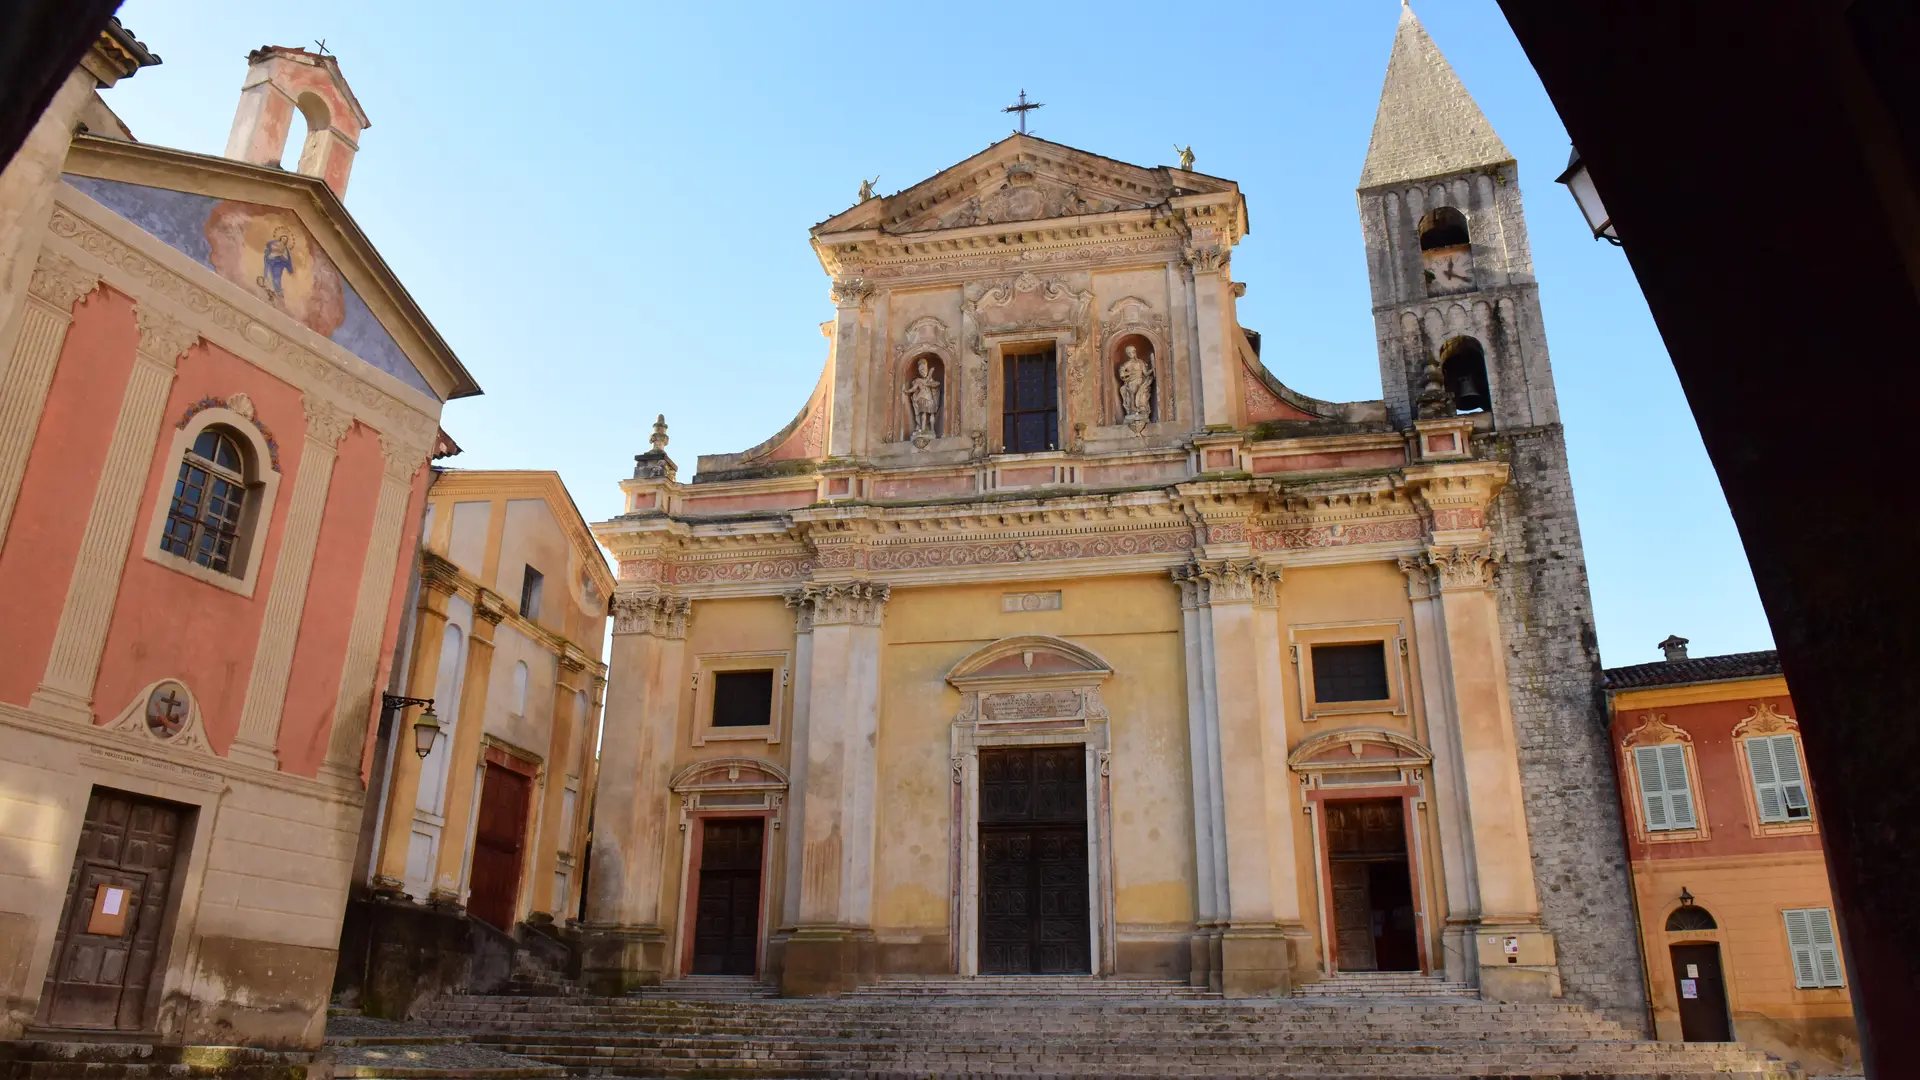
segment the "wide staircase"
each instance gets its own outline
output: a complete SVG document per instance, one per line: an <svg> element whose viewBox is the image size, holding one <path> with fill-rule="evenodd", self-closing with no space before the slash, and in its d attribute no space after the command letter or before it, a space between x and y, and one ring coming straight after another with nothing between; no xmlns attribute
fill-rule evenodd
<svg viewBox="0 0 1920 1080"><path fill-rule="evenodd" d="M435 1001L418 1021L469 1034L473 1047L550 1062L575 1076L817 1078L1142 1077L1436 1080L1469 1077L1583 1078L1598 1080L1788 1080L1786 1066L1733 1044L1681 1044L1640 1041L1611 1021L1573 1004L1496 1004L1468 996L1343 995L1341 999L1228 1000L1176 983L1148 979L889 979L839 999L773 999L752 982L679 984L627 997L459 996Z"/></svg>

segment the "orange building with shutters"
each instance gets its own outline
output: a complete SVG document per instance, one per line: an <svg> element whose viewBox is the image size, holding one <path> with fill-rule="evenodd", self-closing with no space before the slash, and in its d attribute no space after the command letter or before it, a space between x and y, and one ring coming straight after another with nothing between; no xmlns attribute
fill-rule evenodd
<svg viewBox="0 0 1920 1080"><path fill-rule="evenodd" d="M1812 1074L1860 1070L1859 1044L1824 859L1818 811L1806 775L1796 713L1775 651L1689 658L1682 637L1664 641L1665 661L1606 670L1607 695L1653 1024L1660 1039L1698 1041L1737 1040L1799 1064Z"/></svg>

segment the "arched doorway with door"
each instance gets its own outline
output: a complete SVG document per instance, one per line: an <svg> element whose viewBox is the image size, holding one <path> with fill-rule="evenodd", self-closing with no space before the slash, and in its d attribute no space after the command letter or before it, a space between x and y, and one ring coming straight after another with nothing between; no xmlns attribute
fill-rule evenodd
<svg viewBox="0 0 1920 1080"><path fill-rule="evenodd" d="M1684 1042L1727 1042L1733 1039L1732 1028L1719 941L1690 939L1695 935L1718 931L1717 921L1705 908L1684 902L1667 916L1665 929L1669 935L1669 950Z"/></svg>

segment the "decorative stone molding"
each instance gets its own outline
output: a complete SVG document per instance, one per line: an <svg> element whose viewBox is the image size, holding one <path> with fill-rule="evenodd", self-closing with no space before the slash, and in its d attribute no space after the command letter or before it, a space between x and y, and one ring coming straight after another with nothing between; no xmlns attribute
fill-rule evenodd
<svg viewBox="0 0 1920 1080"><path fill-rule="evenodd" d="M1227 271L1232 253L1230 247L1218 244L1191 245L1183 249L1182 256L1196 273L1209 273Z"/></svg>
<svg viewBox="0 0 1920 1080"><path fill-rule="evenodd" d="M1277 589L1282 577L1279 566L1269 566L1253 559L1195 559L1183 566L1175 568L1172 573L1182 592L1183 606L1197 608L1216 603L1237 603L1250 602L1263 607L1273 606L1277 601Z"/></svg>
<svg viewBox="0 0 1920 1080"><path fill-rule="evenodd" d="M1692 735L1687 730L1666 723L1666 714L1657 714L1650 711L1642 715L1640 724L1621 739L1621 747L1628 748L1639 746L1677 743L1692 744Z"/></svg>
<svg viewBox="0 0 1920 1080"><path fill-rule="evenodd" d="M492 628L509 617L510 609L507 599L492 591L481 587L477 591L474 604L474 615L478 623L483 623L490 635ZM482 628L476 623L476 629Z"/></svg>
<svg viewBox="0 0 1920 1080"><path fill-rule="evenodd" d="M776 830L783 826L782 813L790 782L787 773L774 762L748 757L724 757L697 762L682 769L669 781L669 790L679 796L679 830L686 833L691 818L703 811L716 810L727 813L761 810L769 814L768 826ZM758 802L747 801L757 795Z"/></svg>
<svg viewBox="0 0 1920 1080"><path fill-rule="evenodd" d="M199 704L185 684L175 678L163 678L147 685L105 726L107 730L123 733L136 739L180 749L197 751L213 757L215 753L207 737Z"/></svg>
<svg viewBox="0 0 1920 1080"><path fill-rule="evenodd" d="M411 444L382 433L380 438L385 474L390 479L410 485L413 478L426 463L430 455L430 448Z"/></svg>
<svg viewBox="0 0 1920 1080"><path fill-rule="evenodd" d="M890 591L888 584L857 580L824 584L808 583L799 592L799 603L811 609L810 623L813 627L834 625L879 626Z"/></svg>
<svg viewBox="0 0 1920 1080"><path fill-rule="evenodd" d="M830 296L837 307L858 307L874 292L874 285L864 277L859 275L845 275L834 280L830 288Z"/></svg>
<svg viewBox="0 0 1920 1080"><path fill-rule="evenodd" d="M1499 556L1491 544L1471 547L1456 545L1448 548L1430 548L1424 557L1437 575L1441 591L1490 588L1493 584L1494 572Z"/></svg>
<svg viewBox="0 0 1920 1080"><path fill-rule="evenodd" d="M171 368L178 357L199 340L198 331L167 314L142 304L135 307L135 317L139 335L139 351Z"/></svg>
<svg viewBox="0 0 1920 1080"><path fill-rule="evenodd" d="M1407 555L1398 558L1397 565L1406 577L1409 599L1416 601L1430 599L1436 592L1432 569L1423 555Z"/></svg>
<svg viewBox="0 0 1920 1080"><path fill-rule="evenodd" d="M684 639L691 616L691 601L685 598L661 593L627 594L616 593L612 601L615 634L647 634L668 639Z"/></svg>
<svg viewBox="0 0 1920 1080"><path fill-rule="evenodd" d="M1762 701L1750 705L1751 713L1734 727L1732 734L1734 739L1799 732L1799 724L1795 718L1778 713L1770 703Z"/></svg>
<svg viewBox="0 0 1920 1080"><path fill-rule="evenodd" d="M185 429L192 421L195 416L209 409L224 409L236 415L256 429L263 438L268 451L267 455L272 471L276 473L282 472L279 445L270 428L258 418L256 409L249 396L243 393L237 393L224 398L212 397L203 398L189 405L175 425L176 429Z"/></svg>
<svg viewBox="0 0 1920 1080"><path fill-rule="evenodd" d="M335 450L351 429L354 419L351 414L313 395L302 393L302 402L307 420L307 438Z"/></svg>
<svg viewBox="0 0 1920 1080"><path fill-rule="evenodd" d="M68 258L43 250L39 256L29 282L29 292L63 313L70 313L74 304L95 290L101 284L99 275L82 267Z"/></svg>

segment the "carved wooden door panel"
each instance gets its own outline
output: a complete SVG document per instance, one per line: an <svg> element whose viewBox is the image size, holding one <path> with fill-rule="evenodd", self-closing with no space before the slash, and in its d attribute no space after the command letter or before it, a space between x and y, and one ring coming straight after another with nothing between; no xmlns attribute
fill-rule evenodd
<svg viewBox="0 0 1920 1080"><path fill-rule="evenodd" d="M97 787L91 796L69 884L65 913L59 926L41 1009L41 1022L54 1026L138 1031L145 1026L149 993L162 943L161 938L177 851L187 808Z"/></svg>
<svg viewBox="0 0 1920 1080"><path fill-rule="evenodd" d="M987 750L980 754L979 970L987 974L1083 973L1091 970L1084 749L1073 746Z"/></svg>
<svg viewBox="0 0 1920 1080"><path fill-rule="evenodd" d="M694 932L693 974L755 975L757 969L764 832L763 818L709 819L703 822Z"/></svg>
<svg viewBox="0 0 1920 1080"><path fill-rule="evenodd" d="M1335 929L1337 969L1345 971L1366 971L1377 970L1372 922L1372 905L1369 887L1368 864L1360 861L1339 860L1332 862L1333 906Z"/></svg>
<svg viewBox="0 0 1920 1080"><path fill-rule="evenodd" d="M484 769L481 797L477 816L468 903L468 913L502 930L510 930L515 920L522 869L531 779L519 773L490 763Z"/></svg>

